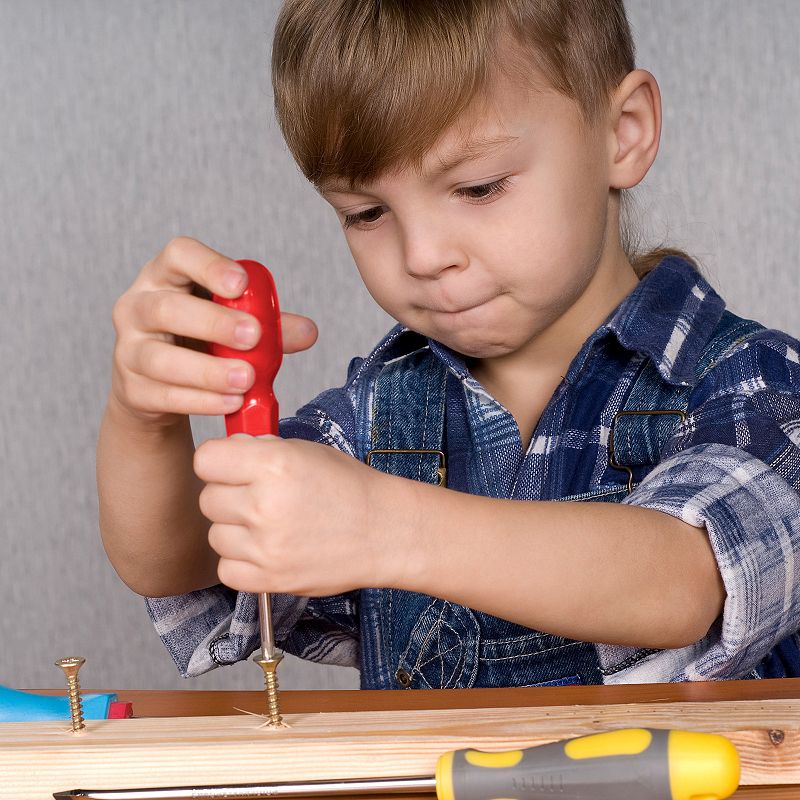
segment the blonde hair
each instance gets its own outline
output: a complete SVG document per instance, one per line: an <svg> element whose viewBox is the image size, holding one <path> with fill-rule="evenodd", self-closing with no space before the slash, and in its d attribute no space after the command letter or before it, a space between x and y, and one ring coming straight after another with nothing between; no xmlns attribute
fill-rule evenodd
<svg viewBox="0 0 800 800"><path fill-rule="evenodd" d="M272 54L272 75L276 113L286 143L304 175L318 187L335 178L354 185L367 183L390 170L419 165L428 150L487 87L498 69L532 81L533 74L542 74L551 88L576 102L587 127L600 120L618 83L635 67L635 49L622 0L285 0L277 21ZM680 251L665 247L642 254L635 252L636 235L621 223L622 246L640 276L669 254L693 260Z"/></svg>

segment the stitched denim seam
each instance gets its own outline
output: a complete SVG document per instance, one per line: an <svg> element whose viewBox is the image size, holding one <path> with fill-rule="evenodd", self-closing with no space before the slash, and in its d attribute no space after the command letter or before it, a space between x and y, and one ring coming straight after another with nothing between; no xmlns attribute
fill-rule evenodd
<svg viewBox="0 0 800 800"><path fill-rule="evenodd" d="M394 403L390 401L388 404L389 408L388 409L389 414L388 419L388 449L393 449L393 429L394 431L393 418L392 418ZM376 391L376 399L378 394Z"/></svg>
<svg viewBox="0 0 800 800"><path fill-rule="evenodd" d="M599 483L609 467L609 443L607 437L603 448L601 438L603 426L610 432L616 413L623 409L623 402L635 384L640 369L645 360L644 355L639 355L627 366L615 388L610 394L606 404L599 415L598 448L596 463L592 475ZM605 496L614 492L609 492L598 496ZM575 497L580 498L584 493Z"/></svg>
<svg viewBox="0 0 800 800"><path fill-rule="evenodd" d="M450 653L459 650L463 650L463 643L459 640L458 642L447 649L443 651L438 651L424 662L418 662L417 666L414 667L415 671L420 671L428 665L438 660L443 664L444 657ZM440 632L442 626L437 626Z"/></svg>
<svg viewBox="0 0 800 800"><path fill-rule="evenodd" d="M393 590L387 590L388 602L388 624L383 625L383 631L388 646L386 652L389 657L385 658L388 665L389 658L394 654L394 627L392 623L394 618L393 605ZM391 674L393 665L389 665L387 671ZM396 665L399 669L400 664Z"/></svg>
<svg viewBox="0 0 800 800"><path fill-rule="evenodd" d="M481 472L483 485L488 492L490 488L489 485L488 475L484 461L484 455L483 450L475 441L474 432L472 429L472 422L473 418L477 418L482 425L484 422L484 413L482 407L473 392L467 394L466 389L466 383L462 379L462 384L465 389L465 401L468 407L468 421L469 431L475 443L474 452L477 456L478 464ZM488 496L493 496L490 492Z"/></svg>
<svg viewBox="0 0 800 800"><path fill-rule="evenodd" d="M437 633L436 644L440 675L439 682L440 687L444 685L444 670L445 656L448 654L442 652L442 629L445 623L442 623L437 626ZM458 645L453 645L454 648L461 644L458 641Z"/></svg>
<svg viewBox="0 0 800 800"><path fill-rule="evenodd" d="M493 657L478 657L482 663L488 663L502 661L509 661L524 658L528 658L547 653L552 653L556 651L585 644L586 643L576 641L532 652L518 654L513 656Z"/></svg>
<svg viewBox="0 0 800 800"><path fill-rule="evenodd" d="M419 624L419 620L412 630L407 644L405 649L400 656L400 663L407 663L407 657L412 648L413 636L414 632ZM436 604L437 600L434 597L429 604L419 617L420 622L432 607ZM423 648L427 639L425 639L422 644Z"/></svg>
<svg viewBox="0 0 800 800"><path fill-rule="evenodd" d="M428 688L448 688L450 681L446 685L444 679L444 660L440 658L440 674L439 685L435 687L428 681L422 669L415 666L411 672L412 676L416 675L427 684ZM455 670L452 679L456 684L459 680L464 671L463 664L460 673L456 674L457 670ZM420 666L423 667L435 660L433 657ZM445 655L456 648L455 646L441 655Z"/></svg>
<svg viewBox="0 0 800 800"><path fill-rule="evenodd" d="M464 644L454 627L444 619L445 612L451 607L450 603L444 602L438 618L428 631L417 652L417 661L411 671L412 675L418 675L430 686L422 671L427 666L438 660L440 665L440 676L439 687L445 687L444 674L445 656L454 651L465 652ZM446 626L456 639L456 643L445 651L441 651L441 629ZM459 680L465 669L466 665L465 656L461 655L456 663L452 677L455 680ZM436 651L431 657L424 661L422 659L435 632L436 638ZM403 657L404 661L410 645ZM425 613L430 609L433 603L431 603ZM460 664L460 672L456 675ZM425 618L423 613L420 619Z"/></svg>
<svg viewBox="0 0 800 800"><path fill-rule="evenodd" d="M445 602L440 610L438 618L428 630L417 652L417 659L413 671L421 672L421 660L435 631L437 636L437 641L440 641L441 629L443 622L443 617L448 604ZM428 608L434 605L436 601L435 600ZM424 613L419 619L424 619ZM430 659L429 661L424 664L430 663Z"/></svg>
<svg viewBox="0 0 800 800"><path fill-rule="evenodd" d="M487 647L509 645L528 642L535 641L544 637L553 635L540 631L538 632L511 637L491 639L484 639L483 644Z"/></svg>
<svg viewBox="0 0 800 800"><path fill-rule="evenodd" d="M422 448L427 450L428 446L426 442L430 397L430 373L428 373L428 379L426 383L425 406L424 417L422 427L422 434L423 438L422 443ZM421 454L418 458L418 471L417 480L422 482L422 458Z"/></svg>

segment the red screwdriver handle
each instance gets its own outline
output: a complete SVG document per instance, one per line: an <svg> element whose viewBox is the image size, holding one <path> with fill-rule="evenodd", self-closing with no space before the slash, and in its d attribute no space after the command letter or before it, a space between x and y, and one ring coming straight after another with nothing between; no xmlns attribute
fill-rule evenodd
<svg viewBox="0 0 800 800"><path fill-rule="evenodd" d="M239 260L239 264L245 269L248 275L247 287L240 297L231 299L213 295L213 300L222 305L249 313L257 318L261 327L261 335L257 344L250 351L242 351L215 343L211 343L211 354L226 358L243 359L251 364L255 371L255 380L253 385L244 395L243 405L235 412L225 416L227 434L244 433L255 436L267 434L278 435L278 403L273 390L273 382L281 364L283 355L279 304L274 280L268 269L260 263L250 260Z"/></svg>

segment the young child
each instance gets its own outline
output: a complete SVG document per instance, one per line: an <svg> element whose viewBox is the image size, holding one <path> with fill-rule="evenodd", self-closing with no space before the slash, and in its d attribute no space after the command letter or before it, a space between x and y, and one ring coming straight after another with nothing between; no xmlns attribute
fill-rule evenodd
<svg viewBox="0 0 800 800"><path fill-rule="evenodd" d="M182 346L187 338L249 349L260 335L252 317L212 303L197 287L232 298L242 293L246 277L236 263L194 240L176 239L146 266L113 310L117 335L113 382L97 451L101 525L106 551L122 579L146 600L156 627L184 676L247 658L259 646L256 595L272 591L277 639L285 649L307 659L359 666L364 688L561 685L799 675L800 616L800 346L788 336L732 315L686 255L666 249L636 257L619 226L623 191L641 182L657 155L661 116L659 88L652 74L636 68L622 0L327 0L286 0L278 21L272 59L276 109L287 144L305 174L336 211L357 267L371 295L398 323L371 353L351 361L344 386L324 392L281 424L281 437L213 439L194 451L188 415L231 413L254 378L247 363ZM285 352L310 348L317 334L310 319L283 315Z"/></svg>

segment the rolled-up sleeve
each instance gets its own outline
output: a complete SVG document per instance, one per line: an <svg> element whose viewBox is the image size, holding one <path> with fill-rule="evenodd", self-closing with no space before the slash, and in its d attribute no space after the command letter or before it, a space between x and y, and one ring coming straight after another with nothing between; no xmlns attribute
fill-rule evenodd
<svg viewBox="0 0 800 800"><path fill-rule="evenodd" d="M183 677L194 677L218 667L244 660L260 646L260 637L257 595L233 590L221 584L179 596L146 599L146 606L157 632ZM357 606L354 595L313 598L276 594L272 598L273 622L276 642L288 652L310 660L339 665L356 666L358 654ZM285 438L299 438L327 445L353 455L352 435L353 421L352 398L344 388L329 390L299 410L296 416L280 420L280 434Z"/></svg>
<svg viewBox="0 0 800 800"><path fill-rule="evenodd" d="M727 594L722 616L702 640L686 648L655 652L629 667L612 673L606 682L620 683L728 679L746 676L777 643L800 628L800 583L797 572L800 562L800 494L770 466L743 451L724 445L699 445L662 462L625 502L670 514L695 527L706 527ZM613 649L613 658L621 661L618 647Z"/></svg>
<svg viewBox="0 0 800 800"><path fill-rule="evenodd" d="M221 584L184 595L159 598L146 598L146 605L157 632L183 677L193 677L214 669L246 658L260 646L257 595L232 590ZM272 595L273 623L276 641L280 643L288 637L305 611L308 599L289 595Z"/></svg>
<svg viewBox="0 0 800 800"><path fill-rule="evenodd" d="M598 645L607 683L729 679L747 677L776 644L800 630L800 381L796 350L784 342L768 341L742 349L697 389L700 400L668 444L662 462L648 474L624 502L661 511L707 531L727 594L722 614L704 638L689 647L643 654L626 648Z"/></svg>

